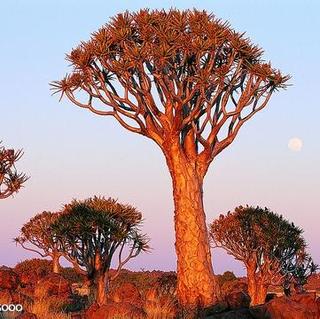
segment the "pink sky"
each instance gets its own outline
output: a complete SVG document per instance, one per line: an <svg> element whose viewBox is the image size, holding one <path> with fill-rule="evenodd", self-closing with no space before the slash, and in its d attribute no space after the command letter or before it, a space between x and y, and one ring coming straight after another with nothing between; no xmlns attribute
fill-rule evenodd
<svg viewBox="0 0 320 319"><path fill-rule="evenodd" d="M107 21L109 17L126 8L132 10L151 5L143 0L133 4L115 2L111 5L98 1L100 10L87 10L85 6L75 6L61 1L45 5L34 0L27 3L17 1L18 5L8 2L2 12L6 12L0 24L7 31L2 37L2 75L0 82L2 97L0 103L2 123L0 129L0 138L7 147L24 148L25 154L17 167L32 177L16 197L0 201L1 226L0 239L0 264L13 265L24 258L36 257L16 247L12 241L22 224L35 214L44 210L55 211L73 198L81 199L95 195L111 196L136 206L145 215L144 231L151 237L152 253L139 257L128 266L132 269L175 269L172 190L169 174L162 154L155 144L145 138L126 131L111 118L98 117L74 106L65 99L59 104L57 98L50 95L48 83L63 76L68 68L63 55ZM274 65L291 74L293 86L284 92L276 93L266 109L244 126L235 142L214 161L205 179L204 198L208 222L241 204L266 206L302 227L315 261L320 263L318 226L319 222L320 159L319 124L320 108L312 93L317 91L319 64L318 53L320 49L316 31L320 29L319 20L315 15L319 12L319 5L294 3L289 6L275 2L254 4L258 14L251 14L252 2L246 1L236 4L231 1L213 3L209 1L171 1L155 2L153 7L203 8L230 22L238 31L247 31L248 36L266 50L266 59L271 59ZM216 272L231 270L243 275L242 265L223 253L214 251L213 261ZM298 136L304 143L301 152L291 152L287 146L289 139Z"/></svg>

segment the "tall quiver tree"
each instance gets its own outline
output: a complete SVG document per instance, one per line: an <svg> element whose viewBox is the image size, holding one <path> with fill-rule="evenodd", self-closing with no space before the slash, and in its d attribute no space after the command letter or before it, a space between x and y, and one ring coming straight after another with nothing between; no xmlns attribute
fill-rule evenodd
<svg viewBox="0 0 320 319"><path fill-rule="evenodd" d="M242 35L232 30L228 24L217 19L211 14L194 10L181 11L173 9L167 12L163 10L141 10L136 13L125 12L114 17L110 22L94 33L88 42L83 42L67 56L74 69L62 80L51 83L53 90L67 96L75 105L103 116L113 116L128 130L150 138L160 147L164 155L172 178L175 212L174 216L176 236L177 270L178 275L177 292L181 305L213 304L215 287L203 203L203 180L210 164L216 156L234 140L242 125L265 106L276 89L285 87L288 76L284 76L261 59L262 51Z"/></svg>
<svg viewBox="0 0 320 319"><path fill-rule="evenodd" d="M52 269L54 273L60 273L60 265L59 260L62 255L56 235L52 230L51 226L56 220L60 213L54 213L45 211L38 214L31 218L28 222L24 224L20 231L19 236L14 239L15 243L20 245L27 250L38 254L42 257L51 257L53 264Z"/></svg>
<svg viewBox="0 0 320 319"><path fill-rule="evenodd" d="M19 190L23 185L28 178L24 173L18 173L15 166L16 162L21 158L23 154L22 150L18 150L16 151L12 149L7 149L1 145L1 140L0 143L0 199L4 199L10 196L19 191Z"/></svg>

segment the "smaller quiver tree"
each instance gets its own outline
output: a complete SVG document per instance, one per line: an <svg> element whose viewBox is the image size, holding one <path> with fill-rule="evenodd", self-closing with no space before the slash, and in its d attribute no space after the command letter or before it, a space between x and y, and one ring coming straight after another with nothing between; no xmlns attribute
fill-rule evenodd
<svg viewBox="0 0 320 319"><path fill-rule="evenodd" d="M142 215L133 206L120 204L115 199L100 197L94 197L81 201L74 200L71 204L66 205L61 215L53 225L53 229L57 234L66 259L72 263L76 271L81 274L86 275L89 283L94 283L96 287L96 302L100 305L105 304L111 281L115 279L124 265L131 259L135 257L143 251L147 251L149 247L148 244L149 239L144 235L140 233L140 228L142 221ZM111 277L110 270L112 259L116 253L118 264L115 272Z"/></svg>
<svg viewBox="0 0 320 319"><path fill-rule="evenodd" d="M308 278L318 270L319 268L317 264L315 264L311 256L307 253L305 249L302 249L301 251L284 261L282 268L282 272L284 276L283 285L285 294L289 296L291 293L290 287L293 283L296 293L302 293L305 291L304 286L308 281Z"/></svg>
<svg viewBox="0 0 320 319"><path fill-rule="evenodd" d="M19 191L23 184L28 178L24 173L18 173L15 167L15 163L21 158L23 154L22 150L16 151L12 149L7 149L1 145L1 140L0 143L0 199L4 199L10 196Z"/></svg>
<svg viewBox="0 0 320 319"><path fill-rule="evenodd" d="M286 220L281 216L274 213L267 208L253 207L243 207L241 206L236 208L234 212L229 212L225 215L222 215L210 225L210 236L214 247L219 247L225 249L227 253L244 263L247 271L248 285L248 292L251 298L251 305L263 304L266 298L268 286L272 284L278 285L282 283L285 277L283 270L284 264L293 259L306 245L302 235L302 230Z"/></svg>
<svg viewBox="0 0 320 319"><path fill-rule="evenodd" d="M53 262L53 273L60 273L60 265L59 260L62 255L56 235L52 230L51 226L55 221L59 215L59 213L54 213L45 211L36 215L32 218L25 224L23 226L20 231L20 235L14 239L15 243L21 245L25 249L29 251L34 252L38 254L42 257L51 257Z"/></svg>

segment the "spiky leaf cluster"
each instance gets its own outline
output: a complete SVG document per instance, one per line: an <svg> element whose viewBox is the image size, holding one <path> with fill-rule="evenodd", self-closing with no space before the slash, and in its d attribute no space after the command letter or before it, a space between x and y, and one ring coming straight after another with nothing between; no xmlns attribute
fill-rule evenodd
<svg viewBox="0 0 320 319"><path fill-rule="evenodd" d="M315 264L311 256L307 253L305 249L302 250L288 259L284 262L282 268L282 272L285 277L284 285L288 285L288 283L292 282L300 289L304 289L302 288L307 282L309 277L316 272L320 267L316 264Z"/></svg>
<svg viewBox="0 0 320 319"><path fill-rule="evenodd" d="M1 145L1 140L0 143L0 200L8 197L19 191L19 190L28 178L24 173L18 173L15 167L16 162L22 157L23 153L21 150L16 151L12 149L7 149Z"/></svg>

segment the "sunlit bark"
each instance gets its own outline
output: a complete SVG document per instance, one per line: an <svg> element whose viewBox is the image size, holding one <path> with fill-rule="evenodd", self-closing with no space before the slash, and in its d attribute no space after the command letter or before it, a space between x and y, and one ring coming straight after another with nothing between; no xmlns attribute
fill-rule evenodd
<svg viewBox="0 0 320 319"><path fill-rule="evenodd" d="M215 303L215 281L212 267L210 249L208 240L205 214L203 204L203 178L197 174L195 163L190 162L181 151L179 144L172 144L169 148L167 156L167 162L172 178L175 210L174 215L176 240L175 245L177 256L177 293L180 299L181 304L190 306L206 306Z"/></svg>

